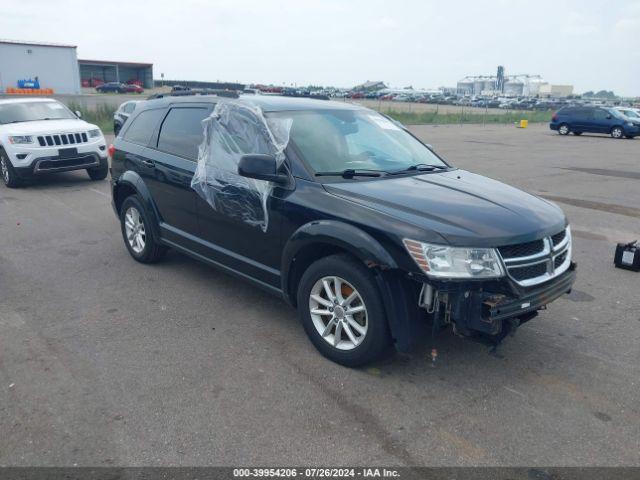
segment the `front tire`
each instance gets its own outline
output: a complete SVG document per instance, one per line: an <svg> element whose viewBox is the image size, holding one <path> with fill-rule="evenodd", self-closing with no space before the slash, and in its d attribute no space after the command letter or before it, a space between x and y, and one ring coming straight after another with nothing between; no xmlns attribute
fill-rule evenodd
<svg viewBox="0 0 640 480"><path fill-rule="evenodd" d="M347 255L334 255L319 260L309 266L301 278L297 295L297 300L300 317L308 337L321 354L332 361L348 367L354 367L366 364L382 357L389 349L391 338L383 304L372 272L361 263Z"/></svg>
<svg viewBox="0 0 640 480"><path fill-rule="evenodd" d="M570 129L568 125L569 124L564 123L560 125L558 129L558 133L561 135L567 135L570 133Z"/></svg>
<svg viewBox="0 0 640 480"><path fill-rule="evenodd" d="M121 229L124 241L128 251L135 260L142 263L154 263L161 259L168 249L160 244L154 236L151 226L151 220L142 203L138 195L131 195L124 200L120 211Z"/></svg>
<svg viewBox="0 0 640 480"><path fill-rule="evenodd" d="M616 126L612 128L610 134L612 138L616 139L620 139L624 136L624 132L622 128L623 127Z"/></svg>
<svg viewBox="0 0 640 480"><path fill-rule="evenodd" d="M108 173L108 159L101 159L99 166L92 168L86 170L90 178L95 181L103 180L107 177Z"/></svg>
<svg viewBox="0 0 640 480"><path fill-rule="evenodd" d="M19 187L22 183L9 159L7 155L4 151L0 150L0 175L2 178L4 184L9 188L15 188Z"/></svg>

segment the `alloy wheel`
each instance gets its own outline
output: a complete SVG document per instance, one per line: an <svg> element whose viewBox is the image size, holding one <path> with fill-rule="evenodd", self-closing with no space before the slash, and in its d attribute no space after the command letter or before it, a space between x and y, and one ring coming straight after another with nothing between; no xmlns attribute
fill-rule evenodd
<svg viewBox="0 0 640 480"><path fill-rule="evenodd" d="M127 209L125 216L125 229L127 240L131 248L136 254L140 254L144 250L146 243L146 235L145 226L139 211L133 206Z"/></svg>
<svg viewBox="0 0 640 480"><path fill-rule="evenodd" d="M361 344L366 336L368 328L367 309L360 294L348 281L336 276L326 276L318 280L310 291L309 306L312 322L319 335L334 348L345 351L353 350Z"/></svg>
<svg viewBox="0 0 640 480"><path fill-rule="evenodd" d="M616 127L612 129L611 134L612 137L618 139L622 137L623 136L623 132L621 128L617 127Z"/></svg>
<svg viewBox="0 0 640 480"><path fill-rule="evenodd" d="M567 125L561 125L559 129L559 133L562 135L566 135L569 133L569 129Z"/></svg>

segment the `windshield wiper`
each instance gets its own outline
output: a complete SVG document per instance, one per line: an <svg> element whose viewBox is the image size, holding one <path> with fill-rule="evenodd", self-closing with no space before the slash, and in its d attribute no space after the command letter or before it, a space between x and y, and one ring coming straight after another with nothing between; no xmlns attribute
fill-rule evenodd
<svg viewBox="0 0 640 480"><path fill-rule="evenodd" d="M380 177L387 172L376 170L346 169L342 171L328 172L319 172L315 173L315 176L340 176L344 178L352 178L357 176L364 177Z"/></svg>
<svg viewBox="0 0 640 480"><path fill-rule="evenodd" d="M418 164L412 165L404 169L387 172L391 175L399 174L414 171L431 171L445 169L449 168L445 165L441 165L427 164L422 163Z"/></svg>

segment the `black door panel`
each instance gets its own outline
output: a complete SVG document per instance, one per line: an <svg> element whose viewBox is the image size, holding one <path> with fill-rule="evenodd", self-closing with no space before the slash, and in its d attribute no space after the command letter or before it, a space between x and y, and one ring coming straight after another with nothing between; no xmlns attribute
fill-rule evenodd
<svg viewBox="0 0 640 480"><path fill-rule="evenodd" d="M191 182L196 166L195 162L154 150L146 147L143 162L144 167L153 174L143 177L156 203L162 222L191 234L197 234L198 228L196 213L196 194L191 188Z"/></svg>
<svg viewBox="0 0 640 480"><path fill-rule="evenodd" d="M148 186L154 198L161 217L161 222L188 234L195 235L199 233L199 229L196 212L197 193L191 188L191 181L197 166L197 149L203 138L201 121L210 114L211 105L203 106L194 105L187 107L175 107L168 110L159 127L150 140L151 146L144 150L144 166L154 173L147 176Z"/></svg>

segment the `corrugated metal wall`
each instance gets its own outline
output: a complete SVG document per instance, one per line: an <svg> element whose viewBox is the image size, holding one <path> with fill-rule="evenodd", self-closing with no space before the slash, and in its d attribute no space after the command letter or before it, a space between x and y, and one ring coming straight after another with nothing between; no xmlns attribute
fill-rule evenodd
<svg viewBox="0 0 640 480"><path fill-rule="evenodd" d="M16 87L19 79L39 77L41 88L52 88L55 93L66 94L75 94L80 93L80 78L76 52L76 48L70 47L46 46L22 44L0 43L0 91L4 92L7 88Z"/></svg>

